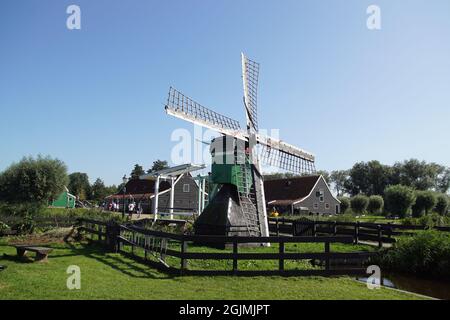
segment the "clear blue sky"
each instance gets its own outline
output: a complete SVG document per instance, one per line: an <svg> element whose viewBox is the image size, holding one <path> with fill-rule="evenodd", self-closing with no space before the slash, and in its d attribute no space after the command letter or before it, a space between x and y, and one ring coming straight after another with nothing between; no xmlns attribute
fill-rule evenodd
<svg viewBox="0 0 450 320"><path fill-rule="evenodd" d="M446 0L344 0L273 1L249 0L118 1L108 0L35 1L1 0L0 6L0 171L25 155L47 154L62 159L71 171L87 172L92 180L100 176L107 184L119 183L123 174L128 173L136 162L148 168L154 159L169 159L174 142L170 141L171 132L177 128L193 129L190 125L166 115L163 108L169 85L174 86L205 105L238 120L244 120L240 62L241 50L261 64L259 107L260 128L280 128L282 139L316 154L318 170L347 169L356 162L377 159L387 164L413 157L450 165L450 1ZM382 12L382 31L369 31L366 27L366 8L371 4L380 5ZM82 30L69 31L66 27L66 7L71 4L80 5L82 13Z"/></svg>

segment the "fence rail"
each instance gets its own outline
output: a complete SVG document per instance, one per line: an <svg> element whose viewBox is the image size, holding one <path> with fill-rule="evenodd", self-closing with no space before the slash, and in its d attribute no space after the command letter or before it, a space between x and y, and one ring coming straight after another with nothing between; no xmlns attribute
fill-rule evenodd
<svg viewBox="0 0 450 320"><path fill-rule="evenodd" d="M316 237L294 236L262 237L255 237L203 236L176 234L146 229L132 225L116 225L100 223L97 227L93 227L94 221L80 220L80 230L91 234L95 240L110 244L114 241L116 251L145 263L165 272L178 275L313 275L334 275L365 274L365 269L360 266L351 268L347 267L337 269L331 268L335 260L356 260L360 261L368 259L373 253L365 252L358 252L344 253L331 251L331 243L353 243L353 238L348 236L332 236ZM210 269L195 270L188 267L188 260L216 260L229 261L231 268L222 270ZM239 261L247 260L278 260L277 268L270 270L244 270L239 267ZM286 269L285 261L290 260L306 260L317 260L323 263L323 269L312 270ZM323 243L323 252L285 252L287 243ZM193 252L189 250L190 245L199 243L218 244L225 244L227 248L232 249L231 252ZM240 252L240 247L256 243L275 243L279 245L275 252ZM104 225L106 234L100 230ZM144 255L139 255L138 249Z"/></svg>
<svg viewBox="0 0 450 320"><path fill-rule="evenodd" d="M355 244L361 241L370 241L377 242L379 247L382 247L383 243L393 243L397 241L393 236L407 235L412 233L406 231L415 231L429 229L425 226L404 225L388 223L380 223L348 222L323 221L303 220L294 220L279 218L269 218L269 231L278 235L282 233L294 236L305 235L314 236L326 234L352 236ZM432 229L444 232L450 232L450 227L441 227L437 226Z"/></svg>

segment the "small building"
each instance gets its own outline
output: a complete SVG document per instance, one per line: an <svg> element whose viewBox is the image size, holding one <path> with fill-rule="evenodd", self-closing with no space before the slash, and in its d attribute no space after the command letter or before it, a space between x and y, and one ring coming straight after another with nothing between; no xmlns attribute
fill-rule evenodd
<svg viewBox="0 0 450 320"><path fill-rule="evenodd" d="M155 199L157 204L156 212L163 214L176 214L179 212L197 212L199 208L199 185L188 170L198 170L198 167L191 165L185 165L162 170L155 173L145 175L140 177L140 179L130 179L127 183L118 193L106 197L106 204L113 202L119 204L119 211L123 211L123 204L125 203L125 211L127 211L128 204L132 202L141 207L144 213L150 214L155 212ZM180 169L176 168L183 167Z"/></svg>
<svg viewBox="0 0 450 320"><path fill-rule="evenodd" d="M52 207L63 208L75 208L76 200L76 196L73 195L69 193L69 191L66 186L65 189L56 199L52 201L50 206Z"/></svg>
<svg viewBox="0 0 450 320"><path fill-rule="evenodd" d="M340 214L340 202L332 193L323 176L318 175L306 176L283 179L270 180L264 181L265 197L268 213L275 209L280 213L291 214L311 213L318 214Z"/></svg>

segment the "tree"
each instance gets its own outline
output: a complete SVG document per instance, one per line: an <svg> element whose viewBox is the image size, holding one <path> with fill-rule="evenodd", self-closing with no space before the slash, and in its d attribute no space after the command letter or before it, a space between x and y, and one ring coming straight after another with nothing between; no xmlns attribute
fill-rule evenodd
<svg viewBox="0 0 450 320"><path fill-rule="evenodd" d="M369 197L368 211L373 214L381 214L383 210L384 205L384 201L382 197L378 195L373 195Z"/></svg>
<svg viewBox="0 0 450 320"><path fill-rule="evenodd" d="M348 197L339 197L338 199L340 202L340 212L343 214L345 214L347 210L351 207L350 200Z"/></svg>
<svg viewBox="0 0 450 320"><path fill-rule="evenodd" d="M89 179L87 173L76 172L69 175L69 181L68 188L70 192L76 196L81 200L85 200L91 197L91 193Z"/></svg>
<svg viewBox="0 0 450 320"><path fill-rule="evenodd" d="M362 194L360 194L351 198L350 201L352 210L354 213L361 214L365 213L369 202L369 198L366 196Z"/></svg>
<svg viewBox="0 0 450 320"><path fill-rule="evenodd" d="M368 173L367 171L368 190L366 190L366 194L371 195L382 195L384 191L388 184L389 179L388 177L389 171L389 167L381 164L379 161L374 160L367 163L367 167Z"/></svg>
<svg viewBox="0 0 450 320"><path fill-rule="evenodd" d="M39 155L35 160L33 157L25 157L19 162L13 164L0 174L0 200L10 203L38 203L42 204L46 203L50 200L55 199L63 190L68 181L67 174L67 167L63 162L57 159L53 159L48 156L44 157Z"/></svg>
<svg viewBox="0 0 450 320"><path fill-rule="evenodd" d="M449 198L446 194L438 194L437 197L437 202L435 207L435 211L440 215L442 216L446 216L448 214Z"/></svg>
<svg viewBox="0 0 450 320"><path fill-rule="evenodd" d="M403 163L397 163L394 165L395 169L395 177L390 180L395 180L396 182L406 186L408 186L418 190L428 190L434 187L436 183L440 168L440 166L434 163L428 164L424 161L420 161L416 159L405 160Z"/></svg>
<svg viewBox="0 0 450 320"><path fill-rule="evenodd" d="M349 172L349 178L344 184L344 186L350 194L355 195L361 193L369 195L381 195L389 182L389 167L381 164L379 161L374 160L374 161L356 163Z"/></svg>
<svg viewBox="0 0 450 320"><path fill-rule="evenodd" d="M431 191L416 191L416 201L414 205L412 207L412 211L413 217L420 217L426 214L436 206L437 200L436 195Z"/></svg>
<svg viewBox="0 0 450 320"><path fill-rule="evenodd" d="M334 184L334 188L336 191L338 197L343 195L344 193L346 181L349 179L349 171L347 170L336 170L331 172L330 177L330 181Z"/></svg>
<svg viewBox="0 0 450 320"><path fill-rule="evenodd" d="M131 179L139 179L140 176L145 174L143 167L136 163L132 171L131 172L130 177L131 175Z"/></svg>
<svg viewBox="0 0 450 320"><path fill-rule="evenodd" d="M98 177L91 187L91 199L94 200L98 201L103 200L106 196L110 194L108 189L105 185L103 181L99 178Z"/></svg>
<svg viewBox="0 0 450 320"><path fill-rule="evenodd" d="M361 193L366 193L369 188L369 184L367 172L368 172L367 164L363 162L359 162L352 167L349 172L349 179L345 183L345 187L348 193L350 193L353 197Z"/></svg>
<svg viewBox="0 0 450 320"><path fill-rule="evenodd" d="M437 192L444 193L444 194L449 190L450 186L450 167L445 167L441 166L438 173L436 181L435 189Z"/></svg>
<svg viewBox="0 0 450 320"><path fill-rule="evenodd" d="M409 214L410 214L412 205L414 205L415 201L415 194L414 190L410 187L402 185L394 185L386 188L384 192L384 198L387 211L402 218Z"/></svg>
<svg viewBox="0 0 450 320"><path fill-rule="evenodd" d="M154 161L152 167L146 172L148 173L164 169L168 168L168 162L164 160L165 161L161 160L157 159L159 160Z"/></svg>
<svg viewBox="0 0 450 320"><path fill-rule="evenodd" d="M299 177L304 176L306 176L306 174L304 175L299 175L288 172L284 173L276 172L277 173L272 173L264 175L264 179L265 181L283 179L287 179Z"/></svg>

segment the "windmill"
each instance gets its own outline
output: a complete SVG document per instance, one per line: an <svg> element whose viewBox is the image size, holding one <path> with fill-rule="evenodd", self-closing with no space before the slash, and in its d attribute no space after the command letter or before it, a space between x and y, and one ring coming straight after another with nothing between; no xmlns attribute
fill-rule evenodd
<svg viewBox="0 0 450 320"><path fill-rule="evenodd" d="M165 109L168 114L218 132L221 136L212 140L210 147L213 161L211 168L209 200L207 206L196 221L195 226L195 234L212 235L269 236L266 206L264 196L264 186L260 162L299 174L309 174L315 172L315 156L308 152L275 138L262 135L258 132L257 89L259 73L259 64L249 59L242 53L242 73L244 96L243 100L246 117L246 130L242 129L239 122L209 109L203 106L171 87Z"/></svg>

